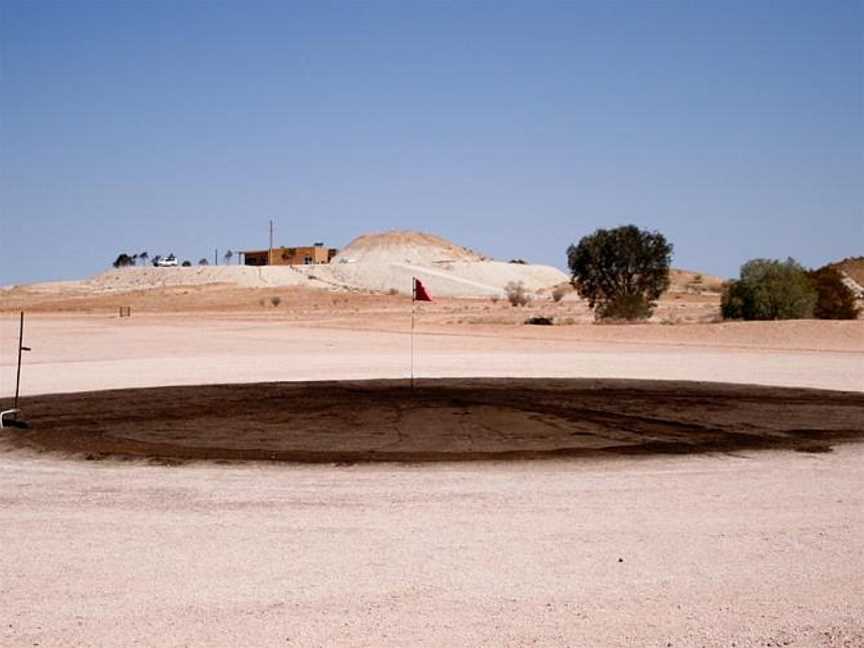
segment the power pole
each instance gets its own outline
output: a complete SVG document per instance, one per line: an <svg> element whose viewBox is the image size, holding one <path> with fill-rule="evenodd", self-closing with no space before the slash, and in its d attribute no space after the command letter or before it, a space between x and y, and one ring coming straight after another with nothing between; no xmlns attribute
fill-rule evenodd
<svg viewBox="0 0 864 648"><path fill-rule="evenodd" d="M215 249L214 250L214 265L218 265L218 248L217 248Z"/></svg>
<svg viewBox="0 0 864 648"><path fill-rule="evenodd" d="M268 261L268 265L272 264L273 239L273 223L272 218L269 222L269 244Z"/></svg>

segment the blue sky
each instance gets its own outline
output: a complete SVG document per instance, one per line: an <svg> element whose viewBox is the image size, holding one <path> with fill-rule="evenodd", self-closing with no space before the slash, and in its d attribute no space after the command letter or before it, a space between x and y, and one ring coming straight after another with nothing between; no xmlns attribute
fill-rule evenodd
<svg viewBox="0 0 864 648"><path fill-rule="evenodd" d="M794 257L809 266L864 252L864 2L333 2L3 2L0 13L0 284L87 276L106 268L119 252L172 253L193 261L219 250L266 247L268 219L276 221L276 243L292 245L318 241L340 247L360 233L395 228L426 230L503 259L515 257L565 267L565 247L596 228L631 223L662 231L675 245L674 265L732 277L749 257Z"/></svg>

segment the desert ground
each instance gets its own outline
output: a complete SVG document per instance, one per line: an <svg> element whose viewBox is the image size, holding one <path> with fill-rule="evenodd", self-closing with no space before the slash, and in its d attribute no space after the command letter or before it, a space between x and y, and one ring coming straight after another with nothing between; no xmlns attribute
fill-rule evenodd
<svg viewBox="0 0 864 648"><path fill-rule="evenodd" d="M690 274L662 299L653 321L638 325L595 325L585 304L569 293L556 301L548 289L533 289L531 304L514 309L491 288L469 298L444 295L416 307L415 391L408 386L410 299L397 291L315 287L289 279L244 285L192 268L203 281L183 283L181 274L107 274L90 282L7 288L0 296L0 401L8 404L14 388L18 309L27 310L21 404L31 429L6 428L0 437L0 646L443 646L864 646L864 322L717 322L718 293ZM555 321L553 326L526 326L526 318L541 315ZM132 306L132 318L117 317L122 305ZM468 286L464 277L438 286Z"/></svg>
<svg viewBox="0 0 864 648"><path fill-rule="evenodd" d="M28 446L25 436L3 442L0 524L0 644L56 646L147 645L198 646L356 645L841 646L864 646L864 445L843 439L826 452L796 452L794 447L709 447L686 453L586 453L544 459L371 463L351 459L319 464L187 457L182 464L113 449ZM33 420L58 415L44 404L53 397L74 405L64 423L70 433L78 421L125 418L84 392L144 387L242 384L319 380L404 380L408 370L408 303L402 297L286 293L278 308L247 293L248 307L221 310L211 305L169 308L153 293L120 320L112 304L30 314L25 328L24 404ZM416 369L422 380L445 377L678 380L734 384L725 388L752 397L755 384L803 389L816 409L804 415L779 401L765 411L756 400L744 414L750 424L797 429L824 428L831 405L807 389L841 390L859 408L864 385L864 330L861 323L686 324L525 326L518 323L529 312L499 303L452 300L417 308ZM11 394L17 319L11 310L0 318L2 395ZM735 413L717 401L702 403L701 415L715 411L714 424L734 427ZM145 397L130 403L127 419L148 415ZM231 446L231 427L213 425L220 447ZM136 432L167 433L158 416ZM688 417L667 400L663 417ZM604 399L607 406L628 410L621 395ZM216 406L197 415L217 421L222 414ZM524 419L503 421L503 429L522 429ZM860 429L860 422L851 419L837 428ZM343 299L334 309L314 303Z"/></svg>

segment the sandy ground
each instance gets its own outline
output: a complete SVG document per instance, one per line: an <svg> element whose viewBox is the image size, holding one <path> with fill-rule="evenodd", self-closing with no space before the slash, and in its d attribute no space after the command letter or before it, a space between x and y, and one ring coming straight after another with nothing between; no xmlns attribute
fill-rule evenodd
<svg viewBox="0 0 864 648"><path fill-rule="evenodd" d="M864 646L864 444L845 444L826 454L747 450L669 457L627 457L471 464L315 466L265 464L156 466L141 462L59 460L24 449L0 451L0 646L237 646L405 646ZM408 345L403 323L388 315L379 322L318 313L295 319L268 313L147 315L121 321L104 315L37 315L28 320L25 395L153 385L317 379L405 377ZM528 327L445 323L442 313L419 327L417 368L420 375L607 377L685 379L864 391L864 330L860 323L807 322L750 325ZM0 318L0 394L10 394L16 321L7 314Z"/></svg>
<svg viewBox="0 0 864 648"><path fill-rule="evenodd" d="M339 320L309 313L306 320L292 320L279 315L216 315L204 313L145 314L122 320L110 315L34 315L27 319L25 343L34 349L25 356L22 394L35 394L166 385L407 377L409 369L408 323L404 312L386 313L378 320L358 319L351 312ZM414 356L417 375L427 377L598 377L710 381L864 391L864 321L748 323L661 326L657 325L545 327L435 324L419 314ZM0 397L14 392L17 317L5 314L0 320Z"/></svg>
<svg viewBox="0 0 864 648"><path fill-rule="evenodd" d="M863 447L857 444L823 456L787 452L583 462L575 461L423 466L294 467L259 465L168 468L130 464L55 461L0 454L0 645L9 646L550 646L823 646L857 648L864 645Z"/></svg>

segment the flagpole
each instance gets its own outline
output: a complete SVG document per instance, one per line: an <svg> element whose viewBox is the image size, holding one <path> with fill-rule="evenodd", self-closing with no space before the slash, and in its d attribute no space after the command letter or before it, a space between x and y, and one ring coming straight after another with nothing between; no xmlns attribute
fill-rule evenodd
<svg viewBox="0 0 864 648"><path fill-rule="evenodd" d="M13 410L17 410L18 408L21 375L22 353L25 350L30 350L24 346L23 343L24 321L24 313L22 310L20 314L19 336L16 383ZM17 413L13 415L17 420Z"/></svg>
<svg viewBox="0 0 864 648"><path fill-rule="evenodd" d="M416 278L412 278L412 292L411 309L410 332L410 387L413 392L414 386L414 338L415 316L416 286Z"/></svg>

